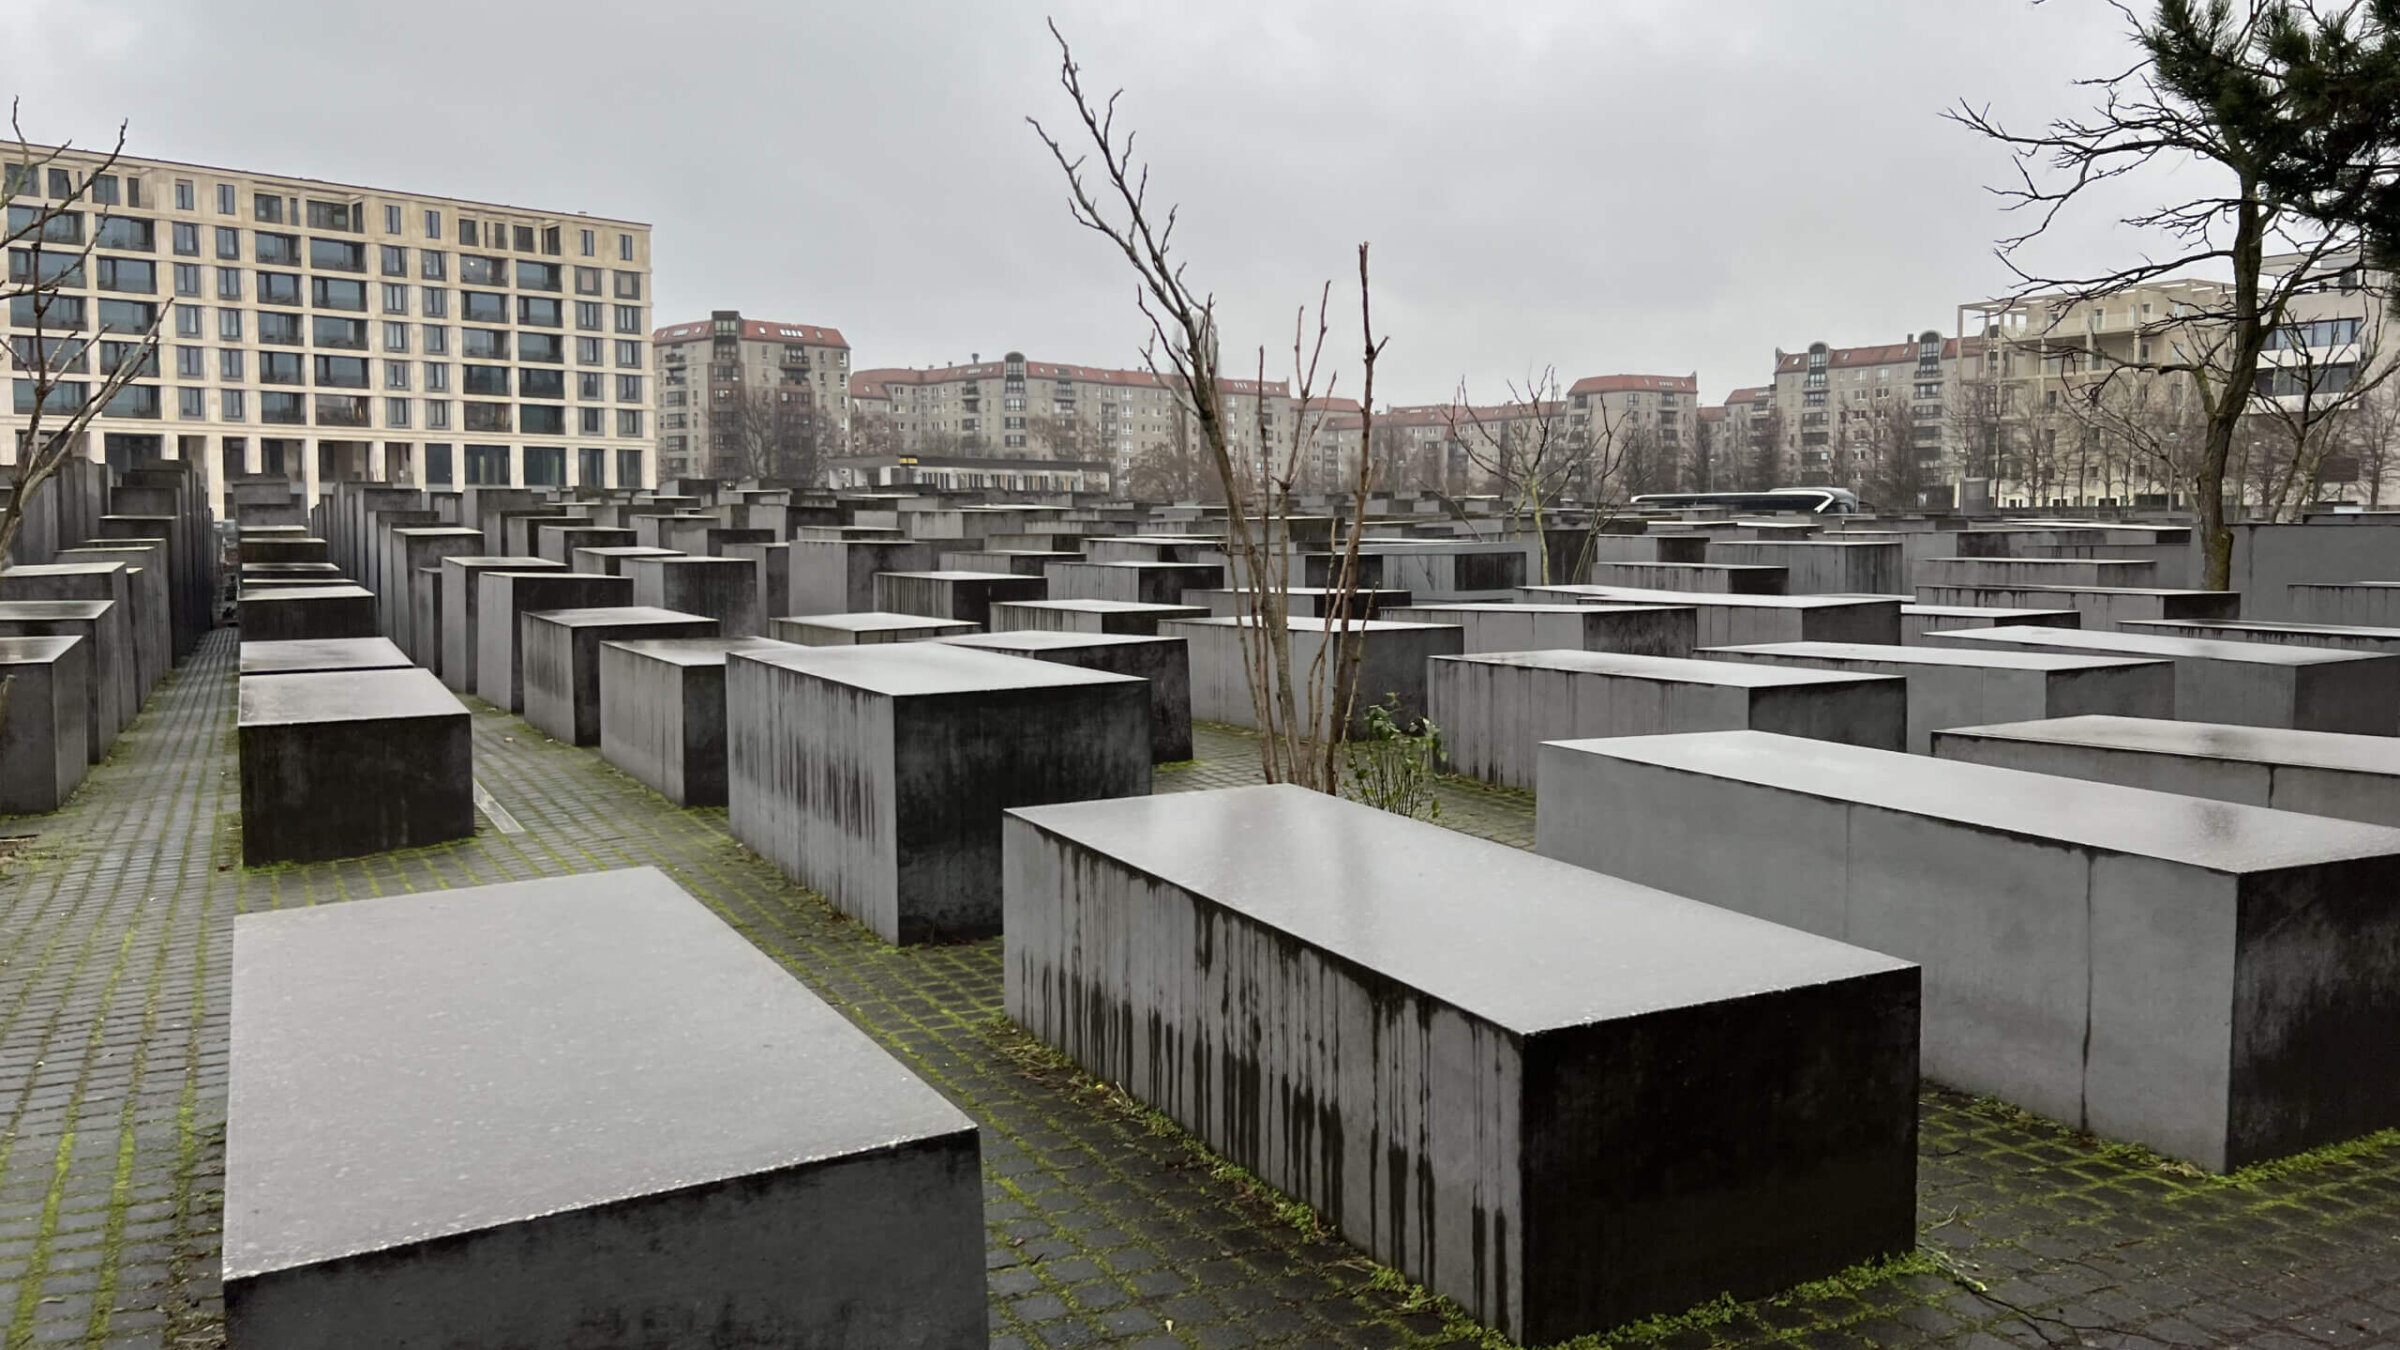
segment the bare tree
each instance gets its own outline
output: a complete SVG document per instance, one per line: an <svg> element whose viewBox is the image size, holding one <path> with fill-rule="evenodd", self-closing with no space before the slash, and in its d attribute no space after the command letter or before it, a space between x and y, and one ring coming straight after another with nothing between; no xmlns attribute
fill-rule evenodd
<svg viewBox="0 0 2400 1350"><path fill-rule="evenodd" d="M1929 484L1920 455L1916 432L1918 424L1908 401L1898 398L1874 400L1853 424L1850 439L1855 469L1852 486L1867 500L1882 509L1907 510L1923 506L1923 495Z"/></svg>
<svg viewBox="0 0 2400 1350"><path fill-rule="evenodd" d="M1589 437L1584 429L1572 425L1555 367L1547 366L1508 386L1508 401L1496 408L1476 407L1462 378L1455 399L1442 413L1449 440L1461 446L1468 462L1485 476L1489 487L1501 500L1504 520L1513 528L1531 528L1537 541L1542 585L1551 584L1548 533L1557 502L1571 490L1581 469ZM1605 428L1610 415L1603 404L1599 412Z"/></svg>
<svg viewBox="0 0 2400 1350"><path fill-rule="evenodd" d="M1139 498L1162 501L1190 501L1223 500L1205 452L1194 439L1194 418L1178 401L1170 409L1168 436L1144 446L1131 460L1128 490Z"/></svg>
<svg viewBox="0 0 2400 1350"><path fill-rule="evenodd" d="M2284 83L2292 61L2292 24L2316 21L2313 13L2276 0L2163 0L2155 23L2127 16L2144 53L2139 65L2118 75L2084 82L2099 98L2093 114L2055 120L2036 133L2013 133L1984 110L1962 105L1950 117L2011 150L2018 182L1994 191L2034 220L2027 231L2001 241L1998 254L2021 279L2020 297L2055 293L2054 316L2065 316L2147 284L2221 267L2232 274L2218 302L2161 315L2143 327L2151 357L2109 358L2115 368L2189 375L2205 416L2206 435L2188 469L2204 551L2203 587L2222 590L2230 584L2232 537L2226 523L2226 474L2268 335L2285 322L2294 295L2327 279L2326 261L2362 253L2358 216L2375 185L2367 176L2324 182L2308 193L2285 188L2309 153L2288 117ZM2222 172L2225 186L2206 196L2134 212L2122 222L2166 247L2130 266L2086 276L2043 276L2019 265L2020 254L2088 191L2156 166L2173 171L2194 160ZM2298 255L2288 271L2270 275L2263 266L2270 250Z"/></svg>
<svg viewBox="0 0 2400 1350"><path fill-rule="evenodd" d="M80 205L90 200L93 179L111 172L123 152L126 128L121 123L113 146L92 165L78 163L70 143L38 149L24 136L13 99L10 118L14 151L0 170L0 197L9 201L5 241L9 259L8 281L0 289L14 329L9 356L25 421L16 436L10 490L0 505L0 574L10 565L28 510L69 459L85 450L89 426L138 375L155 372L159 334L169 306L159 305L146 330L122 332L119 341L99 346L83 335L97 319L83 312L88 301L61 292L81 285L100 235L98 220L87 223ZM0 723L5 721L11 677L0 677Z"/></svg>
<svg viewBox="0 0 2400 1350"><path fill-rule="evenodd" d="M709 409L713 473L724 478L749 478L812 484L821 482L824 458L837 448L838 435L832 421L803 390L780 387L743 388L729 391Z"/></svg>
<svg viewBox="0 0 2400 1350"><path fill-rule="evenodd" d="M2285 324L2270 340L2270 349L2287 355L2258 369L2253 427L2259 434L2263 473L2257 502L2271 520L2297 520L2322 487L2327 462L2353 447L2363 405L2391 380L2396 364L2382 358L2384 305L2371 299L2364 314Z"/></svg>
<svg viewBox="0 0 2400 1350"><path fill-rule="evenodd" d="M1148 167L1134 154L1134 133L1115 130L1117 92L1100 101L1087 95L1071 48L1053 21L1049 27L1060 51L1059 81L1073 107L1087 150L1073 155L1035 119L1028 119L1066 179L1074 222L1108 240L1136 274L1136 305L1151 328L1144 359L1186 407L1226 501L1227 549L1239 567L1237 627L1260 734L1263 777L1334 793L1340 786L1339 746L1355 702L1360 630L1353 625L1359 549L1372 470L1374 372L1384 344L1374 336L1367 245L1358 252L1363 373L1361 450L1348 524L1330 579L1326 632L1309 670L1305 708L1293 675L1290 645L1291 492L1309 450L1298 417L1280 456L1262 439L1255 464L1237 464L1227 413L1215 297L1192 286L1172 248L1179 207L1154 214L1148 198ZM1318 305L1314 341L1310 341L1306 307L1295 324L1292 389L1302 407L1312 400L1329 327L1329 283ZM1257 358L1263 387L1265 353Z"/></svg>

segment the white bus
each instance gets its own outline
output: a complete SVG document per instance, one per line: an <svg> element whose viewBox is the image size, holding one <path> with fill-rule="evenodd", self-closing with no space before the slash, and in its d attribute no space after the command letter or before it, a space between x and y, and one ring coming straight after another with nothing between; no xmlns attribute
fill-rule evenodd
<svg viewBox="0 0 2400 1350"><path fill-rule="evenodd" d="M1629 499L1633 506L1672 509L1708 507L1738 512L1790 512L1843 515L1859 513L1864 507L1856 493L1845 488L1779 488L1762 491L1682 492L1639 494Z"/></svg>

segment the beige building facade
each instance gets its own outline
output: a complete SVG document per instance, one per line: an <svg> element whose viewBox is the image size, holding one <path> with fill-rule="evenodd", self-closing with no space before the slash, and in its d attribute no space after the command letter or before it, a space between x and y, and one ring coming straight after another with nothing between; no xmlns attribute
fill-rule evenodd
<svg viewBox="0 0 2400 1350"><path fill-rule="evenodd" d="M639 222L162 160L121 158L101 172L100 157L69 152L6 190L12 223L31 221L44 203L74 212L37 261L29 239L11 248L16 277L93 243L89 262L71 273L41 332L69 365L66 397L158 323L158 352L91 427L84 453L122 468L155 457L195 462L220 510L229 478L267 472L304 484L312 499L331 480L370 480L446 489L478 484L633 487L654 484L650 228ZM36 335L30 296L11 304L12 427L22 429L33 406L22 364Z"/></svg>
<svg viewBox="0 0 2400 1350"><path fill-rule="evenodd" d="M1956 475L1951 404L1962 380L1962 351L1973 353L1980 345L1927 330L1904 341L1886 345L1835 347L1820 340L1795 353L1777 349L1771 401L1764 411L1753 392L1746 424L1754 433L1772 425L1780 439L1775 451L1776 486L1836 486L1872 493L1878 482L1915 481L1930 489L1947 486Z"/></svg>
<svg viewBox="0 0 2400 1350"><path fill-rule="evenodd" d="M710 319L662 327L652 335L660 387L658 442L659 473L664 477L707 476L739 479L754 466L730 462L719 441L738 439L727 431L725 417L733 405L745 400L766 403L769 419L820 439L824 456L838 455L847 444L851 413L849 345L839 330L824 326L749 319L731 310L714 312Z"/></svg>

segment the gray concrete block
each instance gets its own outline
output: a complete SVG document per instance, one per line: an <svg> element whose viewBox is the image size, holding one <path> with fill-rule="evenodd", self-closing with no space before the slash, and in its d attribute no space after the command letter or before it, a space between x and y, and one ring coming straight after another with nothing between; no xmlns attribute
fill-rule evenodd
<svg viewBox="0 0 2400 1350"><path fill-rule="evenodd" d="M2083 629L2106 632L2132 620L2179 619L2239 619L2242 600L2240 593L2189 590L2042 585L2010 586L1920 585L1915 588L1918 601L1926 604L2008 608L2073 608L2080 614Z"/></svg>
<svg viewBox="0 0 2400 1350"><path fill-rule="evenodd" d="M1006 823L1005 1008L1028 1030L1319 1212L1349 1240L1519 1341L1545 1344L1717 1296L1761 1294L1914 1243L1918 973L1906 963L1288 785L1012 810Z"/></svg>
<svg viewBox="0 0 2400 1350"><path fill-rule="evenodd" d="M1900 607L1900 645L1925 645L1929 633L1948 629L2013 625L2024 625L2078 628L2082 626L2082 615L2074 609L2021 609L1979 606L1934 605L1909 602Z"/></svg>
<svg viewBox="0 0 2400 1350"><path fill-rule="evenodd" d="M475 557L454 555L442 559L442 600L439 608L442 627L442 659L438 669L445 686L458 694L476 691L480 675L479 645L480 633L480 575L487 571L564 571L556 565L538 557L499 555Z"/></svg>
<svg viewBox="0 0 2400 1350"><path fill-rule="evenodd" d="M779 641L804 646L845 646L922 641L974 633L979 627L971 623L912 615L869 612L777 617L769 621L769 636Z"/></svg>
<svg viewBox="0 0 2400 1350"><path fill-rule="evenodd" d="M422 569L408 577L412 638L416 649L408 653L413 662L440 676L445 636L442 614L444 589L442 569L436 566Z"/></svg>
<svg viewBox="0 0 2400 1350"><path fill-rule="evenodd" d="M57 810L80 784L90 761L89 699L92 646L82 637L70 635L0 637L0 678L9 681L5 721L0 721L0 815L40 814Z"/></svg>
<svg viewBox="0 0 2400 1350"><path fill-rule="evenodd" d="M1830 641L1891 644L1899 642L1899 600L1889 598L1827 595L1747 596L1609 586L1519 587L1518 598L1537 603L1629 604L1693 608L1696 612L1699 646L1750 645L1767 642Z"/></svg>
<svg viewBox="0 0 2400 1350"><path fill-rule="evenodd" d="M1413 725L1427 714L1426 668L1429 657L1462 655L1465 634L1456 626L1374 620L1349 624L1348 630L1323 619L1288 618L1290 674L1303 719L1321 727L1328 714L1309 701L1312 687L1325 699L1336 698L1345 686L1357 691L1344 735L1363 733L1367 706L1396 704L1395 720ZM1253 728L1258 721L1247 675L1249 666L1242 649L1246 621L1230 618L1162 621L1159 636L1184 638L1190 646L1193 718ZM1311 681L1311 672L1330 643L1322 680Z"/></svg>
<svg viewBox="0 0 2400 1350"><path fill-rule="evenodd" d="M2142 589L2158 587L2158 565L2150 559L2054 558L1953 558L1927 558L1916 563L1909 579L1912 584L2001 588L2064 585L2118 589Z"/></svg>
<svg viewBox="0 0 2400 1350"><path fill-rule="evenodd" d="M604 759L682 807L726 805L726 747L725 670L728 652L767 649L780 644L766 638L686 638L606 641L600 645L600 748Z"/></svg>
<svg viewBox="0 0 2400 1350"><path fill-rule="evenodd" d="M1418 604L1509 600L1515 590L1540 576L1537 544L1529 538L1498 541L1414 540L1364 543L1358 558L1357 585L1370 588L1407 591ZM1339 574L1341 554L1330 552L1309 552L1299 556L1299 574L1289 578L1295 584L1315 588L1328 587Z"/></svg>
<svg viewBox="0 0 2400 1350"><path fill-rule="evenodd" d="M1153 763L1178 763L1192 759L1190 670L1187 643L1179 638L1021 630L950 637L939 640L975 649L1141 678L1149 683L1151 710L1150 732Z"/></svg>
<svg viewBox="0 0 2400 1350"><path fill-rule="evenodd" d="M1908 705L1905 682L1881 674L1850 674L1602 652L1551 650L1436 657L1427 664L1429 714L1442 731L1449 764L1460 774L1511 787L1535 788L1539 746L1550 740L1749 728L1897 751L1905 745Z"/></svg>
<svg viewBox="0 0 2400 1350"><path fill-rule="evenodd" d="M622 576L632 582L632 603L712 618L719 624L716 635L735 637L762 635L765 625L756 564L750 560L707 556L639 557L622 560Z"/></svg>
<svg viewBox="0 0 2400 1350"><path fill-rule="evenodd" d="M613 545L597 547L581 547L572 551L570 567L574 571L607 575L623 575L624 561L633 558L685 556L677 550L641 545Z"/></svg>
<svg viewBox="0 0 2400 1350"><path fill-rule="evenodd" d="M527 612L632 605L632 584L627 578L555 571L524 572L485 569L472 574L479 597L473 619L478 631L475 647L475 693L486 702L510 712L524 711L522 620Z"/></svg>
<svg viewBox="0 0 2400 1350"><path fill-rule="evenodd" d="M329 671L409 668L414 664L391 640L380 637L274 641L243 641L239 647L239 673L243 676L313 673Z"/></svg>
<svg viewBox="0 0 2400 1350"><path fill-rule="evenodd" d="M84 641L83 715L87 763L99 763L135 711L128 682L115 676L102 652L114 652L113 602L104 601L62 600L0 600L0 638L41 637L74 637Z"/></svg>
<svg viewBox="0 0 2400 1350"><path fill-rule="evenodd" d="M1450 624L1463 629L1466 654L1563 649L1671 657L1688 657L1698 642L1697 610L1687 607L1633 605L1465 604L1400 606L1383 610L1379 616L1396 622Z"/></svg>
<svg viewBox="0 0 2400 1350"><path fill-rule="evenodd" d="M128 568L122 562L17 564L0 573L0 602L84 602L109 606L93 618L96 635L91 678L112 684L115 711L108 732L109 742L138 715L144 698L135 651L136 635L132 619Z"/></svg>
<svg viewBox="0 0 2400 1350"><path fill-rule="evenodd" d="M1789 594L1890 594L1905 589L1907 574L1902 558L1902 546L1896 542L1812 538L1800 540L1721 540L1710 543L1710 562L1784 567Z"/></svg>
<svg viewBox="0 0 2400 1350"><path fill-rule="evenodd" d="M1048 595L1034 594L1014 598L1098 599L1132 603L1174 605L1187 603L1186 591L1221 588L1226 585L1226 567L1212 564L1152 561L1074 562L1051 563L1041 572L1048 582Z"/></svg>
<svg viewBox="0 0 2400 1350"><path fill-rule="evenodd" d="M1653 589L1692 591L1726 594L1763 594L1780 595L1790 593L1787 568L1772 565L1716 563L1672 563L1625 561L1593 561L1588 568L1590 584L1623 585Z"/></svg>
<svg viewBox="0 0 2400 1350"><path fill-rule="evenodd" d="M222 1271L229 1341L250 1350L343 1346L840 1345L946 1350L987 1340L979 1143L974 1123L658 871L642 868L247 915L235 921Z"/></svg>
<svg viewBox="0 0 2400 1350"><path fill-rule="evenodd" d="M996 601L990 609L990 627L993 632L1048 631L1156 637L1159 622L1166 619L1208 617L1208 610L1197 605L1151 605L1099 600Z"/></svg>
<svg viewBox="0 0 2400 1350"><path fill-rule="evenodd" d="M469 837L475 832L470 714L429 672L411 668L258 676L240 681L238 721L243 860L249 866L361 856Z"/></svg>
<svg viewBox="0 0 2400 1350"><path fill-rule="evenodd" d="M1080 553L1048 550L995 549L944 551L939 556L936 570L991 572L1037 577L1042 577L1049 565L1059 563L1080 563L1084 561Z"/></svg>
<svg viewBox="0 0 2400 1350"><path fill-rule="evenodd" d="M268 589L243 589L237 600L237 621L246 641L261 641L377 637L376 595L361 586L293 586Z"/></svg>
<svg viewBox="0 0 2400 1350"><path fill-rule="evenodd" d="M1085 538L1084 555L1093 562L1162 562L1224 565L1226 559L1222 535L1107 535Z"/></svg>
<svg viewBox="0 0 2400 1350"><path fill-rule="evenodd" d="M296 526L290 534L270 534L245 529L237 543L237 557L240 564L294 562L330 563L327 540L305 536Z"/></svg>
<svg viewBox="0 0 2400 1350"><path fill-rule="evenodd" d="M2356 627L2400 627L2400 582L2366 580L2337 583L2294 583L2287 587L2286 611L2292 621ZM2400 571L2400 554L2385 565Z"/></svg>
<svg viewBox="0 0 2400 1350"><path fill-rule="evenodd" d="M1045 580L1009 574L929 571L877 574L874 584L874 610L955 620L988 627L990 607L994 602L1047 599Z"/></svg>
<svg viewBox="0 0 2400 1350"><path fill-rule="evenodd" d="M575 558L577 550L630 547L636 546L635 531L629 528L612 527L589 523L542 522L536 528L536 555L576 570L602 570L584 565Z"/></svg>
<svg viewBox="0 0 2400 1350"><path fill-rule="evenodd" d="M61 548L55 555L60 563L88 563L114 560L124 563L138 685L144 701L174 667L175 639L165 541L125 541L119 544Z"/></svg>
<svg viewBox="0 0 2400 1350"><path fill-rule="evenodd" d="M724 545L724 556L749 560L757 571L760 612L767 619L794 613L790 605L790 543L785 540L764 542L735 542Z"/></svg>
<svg viewBox="0 0 2400 1350"><path fill-rule="evenodd" d="M529 611L522 615L520 636L525 721L556 739L573 745L597 745L600 738L602 676L599 649L603 642L650 638L705 638L718 636L717 622L709 617L638 605Z"/></svg>
<svg viewBox="0 0 2400 1350"><path fill-rule="evenodd" d="M890 943L966 940L999 931L999 855L1000 813L1011 806L1148 793L1151 783L1150 690L1137 679L929 643L839 648L799 648L731 653L726 672L729 819L734 835Z"/></svg>
<svg viewBox="0 0 2400 1350"><path fill-rule="evenodd" d="M2389 735L2400 725L2400 657L2317 648L2241 642L2214 642L2125 631L2099 632L2052 628L2006 626L1933 633L1928 638L1933 645L1973 650L2017 649L2104 653L2166 660L2175 664L2175 716L2180 720Z"/></svg>
<svg viewBox="0 0 2400 1350"><path fill-rule="evenodd" d="M941 546L924 541L794 539L788 555L791 570L788 601L794 614L869 612L884 608L876 600L876 576L885 572L918 572L936 570Z"/></svg>
<svg viewBox="0 0 2400 1350"><path fill-rule="evenodd" d="M1536 839L1540 853L1922 963L1924 971L1923 1067L1932 1079L1996 1096L2066 1124L2224 1171L2400 1123L2400 1083L2384 1064L2400 1024L2400 910L2388 902L2400 878L2400 830L2096 783L1746 732L1552 743L1544 747ZM1729 848L1726 821L1740 821L1740 846Z"/></svg>
<svg viewBox="0 0 2400 1350"><path fill-rule="evenodd" d="M415 634L411 587L420 570L439 567L443 558L451 556L488 556L484 532L457 526L412 526L389 530L382 541L384 557L379 576L383 584L378 593L379 614L384 632L425 665L424 648L432 645L434 634L422 640Z"/></svg>
<svg viewBox="0 0 2400 1350"><path fill-rule="evenodd" d="M2100 714L2170 719L2174 714L2174 667L2165 660L2067 653L1819 643L1795 643L1703 649L1697 655L1709 660L1900 677L1907 685L1907 748L1911 753L1928 754L1939 729L1998 721Z"/></svg>
<svg viewBox="0 0 2400 1350"><path fill-rule="evenodd" d="M1367 588L1353 591L1348 598L1348 613L1352 619L1390 618L1389 610L1415 605L1415 598L1409 591ZM1184 592L1185 602L1205 607L1206 617L1233 618L1256 610L1258 604L1251 593L1229 589L1194 589ZM1288 587L1284 593L1287 614L1294 618L1326 619L1342 604L1341 592L1324 588Z"/></svg>
<svg viewBox="0 0 2400 1350"><path fill-rule="evenodd" d="M1959 727L1936 734L1932 753L1944 758L2387 826L2400 826L2400 740L2387 737L2096 715Z"/></svg>
<svg viewBox="0 0 2400 1350"><path fill-rule="evenodd" d="M502 513L502 528L493 532L487 520L483 528L491 535L491 546L506 554L541 556L538 548L540 531L546 527L562 525L589 526L595 524L587 514L551 506L525 512L511 511Z"/></svg>

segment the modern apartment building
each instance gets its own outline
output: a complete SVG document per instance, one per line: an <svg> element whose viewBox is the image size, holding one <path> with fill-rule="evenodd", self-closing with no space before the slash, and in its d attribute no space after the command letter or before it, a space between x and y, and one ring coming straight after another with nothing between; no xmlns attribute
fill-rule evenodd
<svg viewBox="0 0 2400 1350"><path fill-rule="evenodd" d="M1781 442L1775 456L1780 485L1839 486L1866 491L1880 482L1921 481L1930 487L1949 484L1955 477L1958 457L1952 453L1952 397L1961 382L1961 352L1979 353L1980 339L1947 339L1931 329L1897 344L1835 348L1820 340L1797 352L1776 351L1771 411L1780 421Z"/></svg>
<svg viewBox="0 0 2400 1350"><path fill-rule="evenodd" d="M919 369L881 368L858 371L850 380L852 454L992 455L1108 463L1118 482L1128 481L1137 460L1150 452L1197 444L1197 432L1178 394L1151 372L1032 361L1012 351L996 362ZM1293 401L1284 383L1223 379L1224 415L1233 451L1247 463L1255 463L1263 435L1270 445L1285 446L1292 429Z"/></svg>
<svg viewBox="0 0 2400 1350"><path fill-rule="evenodd" d="M197 462L217 505L231 476L285 474L314 495L331 480L371 480L445 488L475 484L633 487L654 484L649 226L636 222L162 160L121 158L102 174L99 156L68 152L28 182L5 182L12 226L82 193L42 256L45 269L91 240L91 264L72 273L45 330L77 374L136 356L135 337L165 313L157 355L92 425L86 453L122 468L155 456ZM32 347L33 306L17 302L9 314L12 369ZM32 409L30 383L16 377L9 413L16 427ZM11 250L12 277L37 265L24 242Z"/></svg>
<svg viewBox="0 0 2400 1350"><path fill-rule="evenodd" d="M2210 280L2167 279L2095 299L2043 295L1959 306L1959 327L1988 343L1966 389L1985 450L1977 457L1994 505L2036 507L2181 504L2204 436L2205 410L2190 367L2224 381L2230 287ZM2400 335L2385 331L2386 279L2346 256L2319 260L2292 293L2284 327L2271 334L2249 379L2250 405L2228 467L2228 498L2249 506L2289 505L2319 496L2364 501L2388 498L2400 466L2389 442L2400 426L2400 390L2367 392L2400 356ZM2267 259L2270 282L2304 264L2298 255Z"/></svg>
<svg viewBox="0 0 2400 1350"><path fill-rule="evenodd" d="M823 326L747 319L737 310L718 310L709 319L659 328L651 337L657 355L659 472L666 477L707 476L737 478L776 468L777 452L806 450L810 458L839 455L847 444L851 412L849 345L839 330Z"/></svg>

